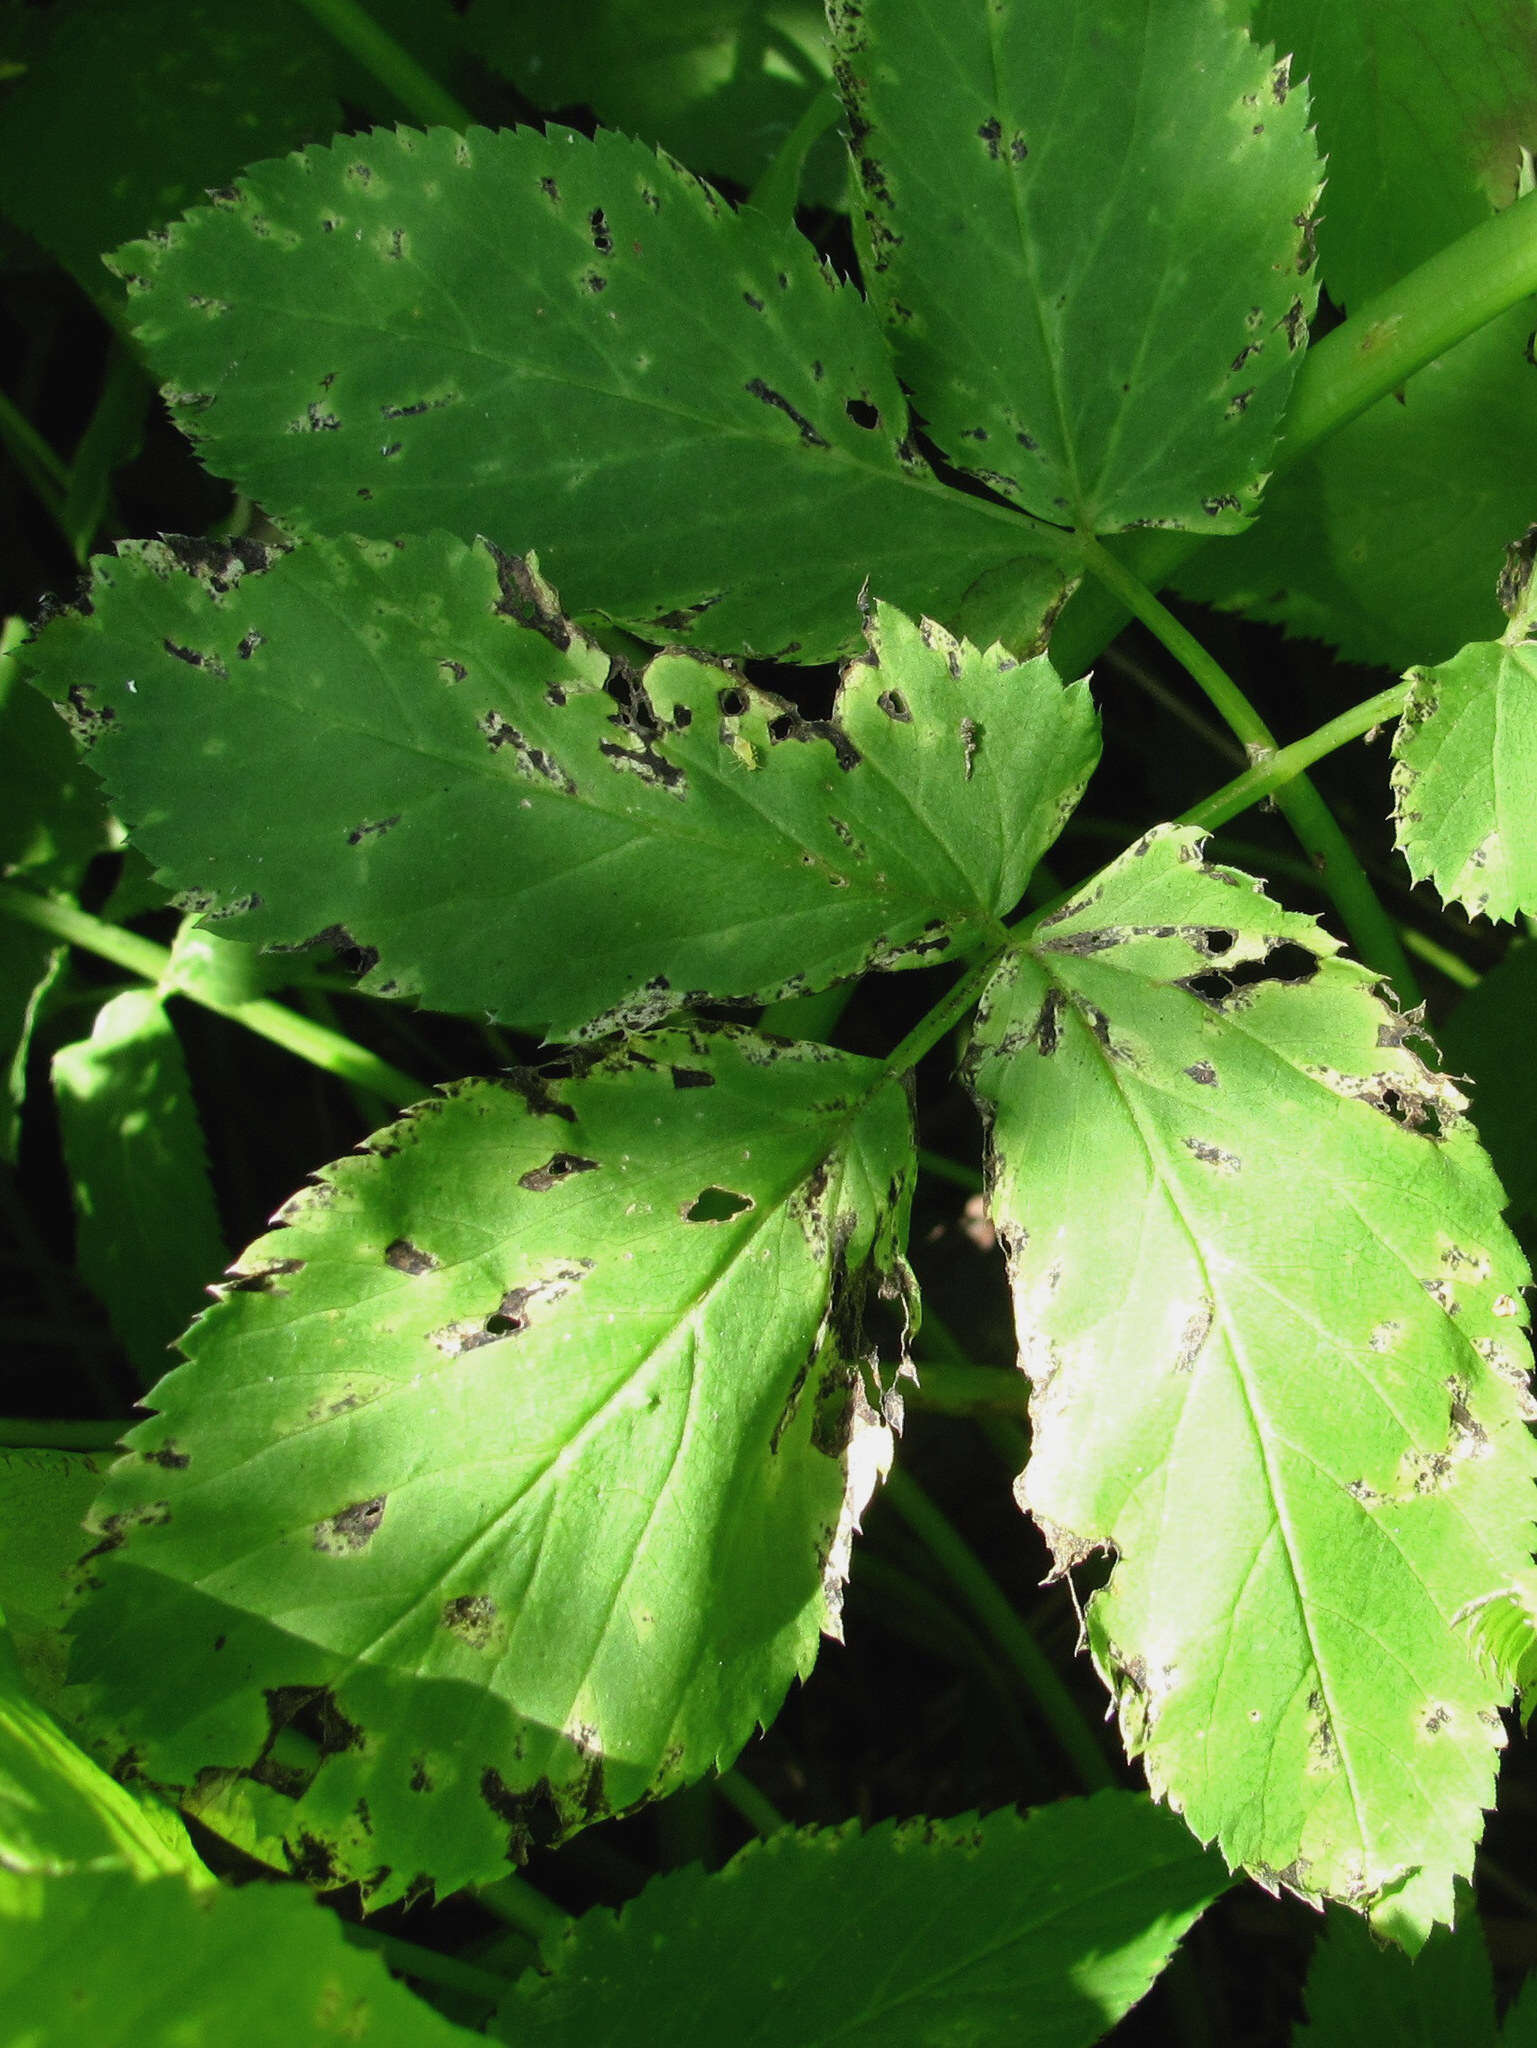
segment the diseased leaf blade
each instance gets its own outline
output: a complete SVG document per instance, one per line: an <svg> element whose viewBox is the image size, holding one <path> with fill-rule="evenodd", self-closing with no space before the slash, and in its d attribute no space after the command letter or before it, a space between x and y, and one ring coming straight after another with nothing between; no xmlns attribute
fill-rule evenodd
<svg viewBox="0 0 1537 2048"><path fill-rule="evenodd" d="M62 1143L76 1211L76 1267L104 1305L129 1356L147 1384L164 1374L173 1342L202 1304L203 1290L222 1273L226 1258L196 1109L181 1046L157 990L127 990L100 1007L89 1038L59 1048L52 1069Z"/></svg>
<svg viewBox="0 0 1537 2048"><path fill-rule="evenodd" d="M1394 837L1415 881L1431 880L1444 902L1496 920L1512 920L1521 911L1537 911L1537 639L1528 639L1519 618L1502 640L1468 644L1443 665L1410 671L1408 700L1393 739Z"/></svg>
<svg viewBox="0 0 1537 2048"><path fill-rule="evenodd" d="M577 613L603 612L650 638L813 662L851 647L856 597L867 578L904 606L944 617L983 571L1016 556L1063 557L1054 535L941 487L910 444L907 407L874 315L791 228L731 207L672 161L623 136L399 130L353 138L249 171L231 202L194 210L159 239L121 252L140 338L204 459L300 532L384 537L441 529L538 555Z"/></svg>
<svg viewBox="0 0 1537 2048"><path fill-rule="evenodd" d="M1328 197L1317 232L1322 276L1335 303L1351 311L1516 197L1521 148L1537 128L1537 20L1521 0L1377 0L1365 6L1330 5L1328 0L1257 0L1254 33L1293 53L1293 72L1307 78L1320 144L1328 165Z"/></svg>
<svg viewBox="0 0 1537 2048"><path fill-rule="evenodd" d="M144 1882L115 1871L43 1880L0 1873L0 1997L14 2039L37 2048L194 2048L318 2048L331 2043L364 2044L364 2048L462 2048L483 2037L455 2026L389 1976L380 1957L350 1943L339 1920L296 1886L258 1883L196 1890L174 1875Z"/></svg>
<svg viewBox="0 0 1537 2048"><path fill-rule="evenodd" d="M683 2048L715 2048L724 2041L841 2042L884 2048L985 2048L1012 2037L1026 2012L1032 2048L1087 2048L1144 1994L1189 1926L1226 1885L1225 1872L1176 1822L1136 1794L1108 1792L1036 1810L877 1826L788 1831L750 1845L717 1875L694 1867L657 1878L618 1914L594 1910L546 1950L544 1974L527 1973L503 2007L496 2029L505 2041L640 2048L663 2037ZM829 1929L837 1929L837 1967L828 1967ZM902 1940L899 1929L923 1928L923 1940Z"/></svg>
<svg viewBox="0 0 1537 2048"><path fill-rule="evenodd" d="M373 1902L492 1879L529 1848L726 1763L814 1659L819 1631L834 1629L853 1527L889 1454L891 1436L866 1397L865 1297L900 1294L912 1142L906 1096L873 1061L728 1031L663 1034L612 1052L572 1078L467 1084L418 1108L324 1175L238 1263L235 1288L185 1339L191 1362L163 1381L96 1511L99 1586L77 1618L77 1677L95 1684L104 1741L131 1744L150 1783L187 1787L206 1770L252 1772L290 1797L289 1857L313 1883L355 1877Z"/></svg>
<svg viewBox="0 0 1537 2048"><path fill-rule="evenodd" d="M1450 1914L1453 1876L1466 1872L1492 1790L1506 1686L1481 1667L1455 1614L1527 1561L1532 1507L1523 1258L1500 1218L1501 1193L1453 1088L1404 1043L1410 1030L1312 920L1278 910L1249 878L1201 863L1192 831L1165 826L1138 843L1003 964L979 1012L970 1081L992 1123L993 1211L1009 1252L1022 1364L1034 1381L1032 1458L1019 1490L1064 1568L1103 1545L1120 1559L1088 1614L1091 1647L1152 1786L1237 1865L1307 1896L1343 1898L1407 1941Z"/></svg>
<svg viewBox="0 0 1537 2048"><path fill-rule="evenodd" d="M947 457L1044 520L1106 532L1149 522L1211 532L1236 532L1253 516L1315 298L1308 225L1321 181L1302 91L1209 0L931 0L832 0L830 16L864 198L865 269L903 375Z"/></svg>
<svg viewBox="0 0 1537 2048"><path fill-rule="evenodd" d="M98 564L89 614L57 621L36 650L42 685L65 700L137 842L189 901L243 939L290 946L339 933L376 958L366 987L566 1034L588 1024L641 1026L703 996L768 1001L884 966L926 964L995 933L1081 792L1098 754L1098 725L1086 684L1063 690L1048 662L976 651L883 605L867 621L868 657L849 666L832 723L811 722L703 656L662 654L633 686L609 682L610 659L560 618L553 595L517 562L438 536L401 543L313 543L246 575L240 555L210 551L199 578L180 574L168 545L150 543ZM570 942L573 904L581 904L581 945Z"/></svg>

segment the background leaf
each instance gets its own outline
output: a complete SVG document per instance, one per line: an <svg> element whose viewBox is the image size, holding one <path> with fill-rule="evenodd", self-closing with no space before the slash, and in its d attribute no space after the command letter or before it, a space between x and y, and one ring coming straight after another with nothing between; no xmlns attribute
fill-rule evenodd
<svg viewBox="0 0 1537 2048"><path fill-rule="evenodd" d="M121 251L141 343L170 384L169 401L210 465L298 530L385 537L440 528L538 556L577 613L603 612L647 637L813 662L852 645L857 595L868 577L892 600L943 618L983 570L1024 554L1061 559L1060 543L997 507L944 490L911 446L907 409L874 314L793 229L729 207L672 161L623 136L403 129L354 138L250 171L232 200L194 211L159 238Z"/></svg>
<svg viewBox="0 0 1537 2048"><path fill-rule="evenodd" d="M882 2048L988 2048L1015 2035L1025 2014L1031 2048L1073 2048L1096 2041L1144 1994L1195 1917L1226 1887L1226 1874L1173 1819L1136 1794L1109 1792L1020 1815L1012 1811L948 1820L787 1832L751 1845L715 1876L696 1867L660 1877L617 1915L593 1911L545 1953L546 1976L526 1975L502 2011L500 2036L511 2042L646 2044L664 2037L684 2048L714 2048L718 2043L882 2044Z"/></svg>
<svg viewBox="0 0 1537 2048"><path fill-rule="evenodd" d="M1537 19L1522 0L1373 0L1367 5L1331 5L1328 0L1255 0L1254 32L1294 55L1294 72L1309 79L1320 144L1328 163L1328 197L1317 232L1322 278L1335 303L1351 311L1515 197L1521 149L1537 132Z"/></svg>
<svg viewBox="0 0 1537 2048"><path fill-rule="evenodd" d="M710 178L730 178L752 187L762 175L830 73L821 0L673 0L662 10L650 0L569 0L557 9L537 0L474 0L464 20L469 46L549 113L589 106L604 124L661 146ZM815 151L802 187L806 204L840 205L846 184L847 155L831 135Z"/></svg>
<svg viewBox="0 0 1537 2048"><path fill-rule="evenodd" d="M62 1634L68 1570L79 1554L85 1515L111 1461L108 1456L55 1450L0 1447L0 1603L22 1674L35 1697L52 1709L64 1681Z"/></svg>
<svg viewBox="0 0 1537 2048"><path fill-rule="evenodd" d="M1107 532L1145 523L1234 532L1252 518L1315 298L1308 225L1321 181L1302 91L1207 0L835 0L829 11L864 199L864 267L904 377L947 456L1043 519Z"/></svg>
<svg viewBox="0 0 1537 2048"><path fill-rule="evenodd" d="M0 1873L0 1995L14 2038L36 2048L175 2048L327 2048L334 2043L366 2043L368 2048L452 2048L482 2037L455 2026L390 1978L380 1958L350 1946L340 1922L295 1886L262 1884L194 1891L178 1876L143 1883L119 1872L30 1880Z"/></svg>
<svg viewBox="0 0 1537 2048"><path fill-rule="evenodd" d="M101 261L118 243L202 197L205 187L223 184L245 163L331 132L342 121L326 43L288 0L266 0L261 9L237 14L208 0L118 0L105 4L61 6L52 33L0 107L0 207L66 265L95 298L121 300Z"/></svg>
<svg viewBox="0 0 1537 2048"><path fill-rule="evenodd" d="M391 545L311 544L253 576L215 551L198 580L178 573L169 547L152 543L98 564L89 613L55 624L37 650L44 685L66 700L138 842L189 900L243 938L290 946L339 932L376 961L366 986L569 1035L577 1027L641 1026L702 997L770 1000L883 966L924 965L995 933L1081 792L1098 752L1098 724L1085 684L1064 692L1048 662L977 651L881 605L867 625L870 654L849 667L832 722L810 721L701 656L661 655L633 688L604 693L609 658L560 620L553 594L493 550L436 537Z"/></svg>
<svg viewBox="0 0 1537 2048"><path fill-rule="evenodd" d="M1519 936L1499 965L1483 976L1477 987L1467 992L1436 1032L1444 1067L1454 1075L1471 1077L1477 1121L1515 1216L1537 1207L1537 1098L1526 1062L1511 1059L1511 1047L1520 1044L1537 1010L1537 945Z"/></svg>
<svg viewBox="0 0 1537 2048"><path fill-rule="evenodd" d="M1200 862L1198 834L1167 826L1141 840L1007 958L979 1011L970 1076L992 1127L992 1210L1008 1249L1022 1364L1034 1382L1032 1455L1018 1495L1044 1528L1061 1570L1112 1544L1119 1562L1087 1610L1090 1641L1131 1749L1199 1836L1267 1882L1373 1909L1383 1929L1411 1943L1451 1911L1453 1876L1466 1873L1492 1787L1506 1688L1479 1665L1455 1613L1526 1563L1533 1501L1522 1256L1500 1219L1501 1193L1452 1087L1405 1043L1411 1031L1312 920L1278 910L1249 878Z"/></svg>
<svg viewBox="0 0 1537 2048"><path fill-rule="evenodd" d="M1442 2048L1454 2041L1462 2048L1493 2048L1497 2038L1493 1978L1480 1924L1470 1895L1460 1897L1455 1929L1437 1929L1412 1961L1396 1948L1384 1948L1355 1916L1332 1910L1314 1951L1304 1991L1308 2017L1292 2034L1293 2048L1356 2048L1363 2038L1390 2041L1405 2048Z"/></svg>
<svg viewBox="0 0 1537 2048"><path fill-rule="evenodd" d="M203 1290L222 1273L226 1258L186 1063L172 1024L156 990L128 989L100 1007L89 1038L59 1048L52 1068L64 1153L75 1203L77 1269L104 1304L127 1353L147 1384L167 1370L170 1346L202 1304Z"/></svg>
<svg viewBox="0 0 1537 2048"><path fill-rule="evenodd" d="M1262 516L1251 533L1199 551L1175 576L1180 592L1329 643L1350 660L1408 668L1412 663L1447 659L1466 643L1496 636L1502 626L1493 571L1509 538L1537 517L1537 371L1528 350L1537 310L1530 302L1491 322L1290 467L1268 488Z"/></svg>
<svg viewBox="0 0 1537 2048"><path fill-rule="evenodd" d="M411 1112L283 1211L284 1227L243 1255L231 1293L185 1340L192 1363L164 1380L96 1512L99 1588L78 1620L78 1677L97 1683L112 1744L131 1742L150 1782L188 1786L205 1766L251 1771L293 1798L288 1854L312 1883L357 1877L373 1901L494 1878L530 1847L726 1763L814 1659L819 1630L835 1626L853 1526L889 1454L890 1436L863 1394L866 1296L900 1294L911 1139L906 1099L876 1065L825 1048L723 1032L665 1034L611 1053L571 1079L470 1083Z"/></svg>

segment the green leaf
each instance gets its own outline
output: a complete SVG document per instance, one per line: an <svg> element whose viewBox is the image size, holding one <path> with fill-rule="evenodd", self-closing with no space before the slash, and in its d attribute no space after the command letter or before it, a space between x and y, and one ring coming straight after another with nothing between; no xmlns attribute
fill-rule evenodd
<svg viewBox="0 0 1537 2048"><path fill-rule="evenodd" d="M299 531L384 537L441 529L538 556L577 612L601 611L645 636L813 662L851 645L858 592L869 578L892 600L943 618L983 570L1020 555L1064 559L1059 539L1005 511L944 489L911 447L907 407L873 312L792 229L732 208L670 160L618 135L398 129L256 167L229 201L193 211L159 238L120 252L143 346L170 383L168 398L209 464Z"/></svg>
<svg viewBox="0 0 1537 2048"><path fill-rule="evenodd" d="M1251 533L1200 552L1175 575L1181 593L1287 627L1291 634L1327 641L1351 660L1406 668L1415 662L1445 660L1468 642L1493 637L1501 629L1491 565L1537 510L1530 479L1537 470L1537 371L1527 353L1535 316L1530 302L1497 319L1407 381L1403 389L1330 437L1270 485L1261 517Z"/></svg>
<svg viewBox="0 0 1537 2048"><path fill-rule="evenodd" d="M1511 1584L1467 1604L1460 1617L1468 1623L1474 1641L1500 1677L1522 1695L1522 1724L1527 1725L1537 1704L1537 1572L1523 1571L1516 1574Z"/></svg>
<svg viewBox="0 0 1537 2048"><path fill-rule="evenodd" d="M13 2040L37 2048L229 2048L330 2048L330 2044L365 2044L365 2048L454 2048L482 2038L456 2027L389 1977L380 1958L351 1946L339 1921L295 1886L262 1884L195 1890L175 1876L142 1883L117 1871L37 1881L0 1873L0 1999Z"/></svg>
<svg viewBox="0 0 1537 2048"><path fill-rule="evenodd" d="M254 1771L293 1799L288 1853L314 1883L357 1877L372 1902L494 1878L530 1847L726 1764L814 1659L819 1630L834 1629L852 1532L892 1441L864 1394L866 1296L899 1296L912 1147L906 1097L873 1061L722 1029L639 1040L561 1078L469 1083L421 1106L324 1174L238 1262L233 1290L186 1338L191 1363L165 1379L97 1507L99 1588L78 1619L76 1676L96 1683L111 1744L129 1743L150 1782L187 1787L205 1767Z"/></svg>
<svg viewBox="0 0 1537 2048"><path fill-rule="evenodd" d="M475 0L464 21L468 43L486 62L515 82L532 104L553 113L576 106L590 107L602 123L659 145L709 176L754 186L830 73L821 0L673 0L661 10L650 0L570 0L556 8L540 0ZM817 150L804 191L807 204L840 205L848 169L842 148L831 138Z"/></svg>
<svg viewBox="0 0 1537 2048"><path fill-rule="evenodd" d="M1293 72L1307 78L1320 145L1328 164L1328 196L1318 231L1321 273L1335 303L1353 310L1515 197L1521 149L1537 130L1537 19L1521 0L1396 0L1390 4L1338 5L1326 0L1257 0L1255 32L1294 54Z"/></svg>
<svg viewBox="0 0 1537 2048"><path fill-rule="evenodd" d="M1392 2042L1396 2048L1493 2048L1497 2038L1492 1971L1471 1895L1459 1898L1456 1930L1438 1929L1412 1961L1396 1948L1384 1948L1356 1917L1332 1910L1313 1953L1305 1987L1307 2017L1292 2033L1293 2048L1358 2048L1363 2038Z"/></svg>
<svg viewBox="0 0 1537 2048"><path fill-rule="evenodd" d="M1506 590L1519 580L1510 627L1502 640L1469 644L1444 664L1409 672L1410 694L1394 735L1392 778L1396 843L1415 881L1432 880L1443 901L1495 920L1512 920L1520 911L1537 911L1537 629L1528 625L1524 602L1531 571L1530 553L1520 543L1510 551Z"/></svg>
<svg viewBox="0 0 1537 2048"><path fill-rule="evenodd" d="M206 0L135 0L133 6L85 5L58 9L59 24L44 50L0 107L0 206L71 270L95 297L118 299L102 268L103 253L222 183L248 161L334 129L340 117L322 46L318 49L302 9L277 0L240 13Z"/></svg>
<svg viewBox="0 0 1537 2048"><path fill-rule="evenodd" d="M1537 2048L1537 1972L1528 1972L1515 1999L1506 2013L1500 2037L1501 2048Z"/></svg>
<svg viewBox="0 0 1537 2048"><path fill-rule="evenodd" d="M1230 533L1253 517L1315 298L1309 225L1321 178L1302 91L1207 0L976 0L915 6L911 0L833 0L829 13L864 196L864 269L892 339L898 367L948 457L1043 519L1106 532L1144 523Z"/></svg>
<svg viewBox="0 0 1537 2048"><path fill-rule="evenodd" d="M125 1870L140 1878L198 1867L184 1832L174 1818L149 1811L78 1748L28 1693L7 1631L0 1622L0 1888L23 1874L53 1876L72 1871ZM14 2010L4 1994L5 1965L0 1961L0 2009L10 2013L9 2026L16 2026ZM0 1930L0 1953L9 1944Z"/></svg>
<svg viewBox="0 0 1537 2048"><path fill-rule="evenodd" d="M1090 1800L1066 1800L1023 1816L1011 1810L947 1820L789 1831L750 1845L717 1875L694 1867L658 1878L620 1912L592 1911L544 1951L544 1975L526 1974L501 2011L499 2031L506 2041L636 2048L664 2038L682 2048L715 2048L719 2043L881 2044L881 2048L988 2048L1013 2036L1027 2013L1030 2048L1073 2048L1096 2041L1145 1993L1192 1922L1227 1886L1226 1874L1175 1822L1139 1795L1107 1791Z"/></svg>
<svg viewBox="0 0 1537 2048"><path fill-rule="evenodd" d="M110 1459L93 1454L0 1447L0 1601L20 1669L34 1695L51 1709L63 1685L65 1657L61 1636L68 1569L78 1555L85 1514L100 1487Z"/></svg>
<svg viewBox="0 0 1537 2048"><path fill-rule="evenodd" d="M1531 1087L1526 1062L1511 1058L1511 1048L1519 1044L1537 1012L1537 945L1518 938L1502 962L1465 995L1435 1033L1447 1071L1470 1077L1480 1126L1512 1211L1517 1214L1537 1207L1537 1091Z"/></svg>
<svg viewBox="0 0 1537 2048"><path fill-rule="evenodd" d="M1119 1562L1088 1608L1089 1640L1131 1750L1198 1835L1267 1883L1373 1910L1383 1930L1410 1942L1451 1911L1453 1876L1467 1871L1492 1789L1506 1687L1480 1666L1456 1613L1528 1562L1533 1501L1522 1255L1500 1219L1501 1193L1451 1083L1428 1069L1406 1041L1412 1031L1312 919L1278 910L1251 878L1201 862L1197 833L1163 826L1136 845L1005 959L980 1007L969 1073L991 1125L993 1213L1008 1249L1022 1364L1034 1383L1032 1457L1018 1493L1050 1538L1059 1571L1108 1546Z"/></svg>
<svg viewBox="0 0 1537 2048"><path fill-rule="evenodd" d="M768 1001L884 966L923 965L995 934L1084 786L1098 752L1097 720L1084 684L1064 692L1048 662L976 651L883 605L867 621L868 657L849 667L832 723L810 722L702 656L670 653L605 694L609 658L560 619L553 596L522 563L434 536L399 544L316 543L243 576L250 554L208 553L200 580L178 574L169 547L150 543L98 564L89 613L55 623L38 647L44 686L65 699L137 841L190 902L245 939L289 945L338 936L378 957L366 987L561 1033L647 1023L704 996Z"/></svg>
<svg viewBox="0 0 1537 2048"><path fill-rule="evenodd" d="M76 1267L103 1303L130 1358L147 1384L167 1370L167 1352L227 1263L196 1110L180 1042L156 990L140 987L115 996L98 1010L90 1038L59 1048L52 1069L64 1154L76 1210Z"/></svg>

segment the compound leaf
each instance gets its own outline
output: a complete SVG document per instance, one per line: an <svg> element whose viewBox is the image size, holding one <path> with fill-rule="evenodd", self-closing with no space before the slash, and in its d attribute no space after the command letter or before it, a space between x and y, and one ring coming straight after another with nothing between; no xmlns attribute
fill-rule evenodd
<svg viewBox="0 0 1537 2048"><path fill-rule="evenodd" d="M502 2009L499 2032L507 2041L640 2048L663 2037L685 2048L843 2042L851 2048L985 2048L1013 2036L1026 2013L1031 2048L1074 2048L1094 2042L1144 1994L1189 1926L1227 1884L1221 1865L1143 1796L1113 1791L1020 1815L1014 1811L874 1827L787 1831L745 1848L723 1871L709 1876L697 1866L658 1878L618 1914L594 1910L545 1951L545 1974L527 1973Z"/></svg>
<svg viewBox="0 0 1537 2048"><path fill-rule="evenodd" d="M812 662L850 647L856 598L867 577L901 604L945 617L980 573L1014 557L1062 554L1048 531L942 487L911 446L906 405L873 311L788 227L731 207L669 159L620 135L399 129L351 139L252 169L233 194L121 253L142 344L170 385L167 398L210 464L302 532L383 537L442 529L538 555L578 612L601 611L649 637Z"/></svg>
<svg viewBox="0 0 1537 2048"><path fill-rule="evenodd" d="M245 575L265 554L208 552L200 578L179 574L171 547L152 542L98 564L89 613L56 622L36 650L44 686L66 701L137 841L173 884L240 938L289 946L338 933L376 958L367 987L567 1034L598 1016L597 1029L652 1022L699 995L767 1001L883 966L923 964L994 933L1081 792L1098 752L1098 726L1085 684L1064 691L1047 661L977 651L884 605L867 621L868 657L850 665L832 723L813 722L692 652L660 655L638 681L609 683L609 658L560 619L553 596L520 562L437 535L401 543L312 543Z"/></svg>
<svg viewBox="0 0 1537 2048"><path fill-rule="evenodd" d="M900 1294L912 1142L906 1097L878 1065L820 1047L724 1031L658 1034L557 1078L470 1083L420 1106L321 1177L238 1262L233 1288L184 1340L191 1362L163 1380L96 1508L98 1586L77 1618L77 1677L94 1682L103 1737L130 1746L149 1781L179 1788L242 1771L290 1797L289 1857L313 1883L355 1877L373 1902L493 1878L529 1848L727 1762L814 1659L819 1630L834 1629L854 1524L889 1455L891 1435L865 1395L865 1297Z"/></svg>
<svg viewBox="0 0 1537 2048"><path fill-rule="evenodd" d="M1103 532L1146 523L1232 533L1253 517L1313 304L1310 221L1321 178L1302 91L1209 0L833 0L830 15L864 197L865 268L903 374L947 456L1042 519Z"/></svg>
<svg viewBox="0 0 1537 2048"><path fill-rule="evenodd" d="M13 2041L35 2048L198 2048L326 2048L343 2043L375 2048L460 2048L482 2038L450 2023L389 1976L380 1957L353 1946L338 1919L296 1886L255 1883L239 1888L193 1888L175 1875L142 1882L118 1870L39 1880L0 1873L0 1997Z"/></svg>
<svg viewBox="0 0 1537 2048"><path fill-rule="evenodd" d="M89 1038L63 1046L54 1056L52 1072L64 1154L76 1208L76 1267L106 1307L125 1350L147 1384L167 1370L169 1348L201 1303L202 1290L222 1272L226 1259L199 1122L182 1048L157 990L142 988L122 992L99 1009Z"/></svg>
<svg viewBox="0 0 1537 2048"><path fill-rule="evenodd" d="M1501 588L1513 617L1502 640L1468 644L1443 665L1409 672L1410 694L1395 732L1393 782L1396 841L1416 881L1431 879L1445 903L1459 902L1469 914L1510 921L1520 911L1537 911L1537 623L1526 611L1536 528L1510 551Z"/></svg>
<svg viewBox="0 0 1537 2048"><path fill-rule="evenodd" d="M1384 1929L1411 1943L1451 1912L1453 1875L1466 1872L1492 1789L1507 1684L1483 1668L1456 1614L1528 1562L1532 1504L1523 1257L1500 1219L1501 1192L1453 1087L1405 1043L1411 1030L1311 919L1280 911L1250 878L1202 863L1192 831L1165 826L1141 841L1003 962L979 1012L970 1078L992 1125L993 1209L1009 1253L1022 1363L1034 1383L1032 1455L1019 1496L1045 1528L1061 1570L1109 1545L1120 1561L1088 1611L1090 1643L1131 1749L1196 1832L1268 1883L1373 1909Z"/></svg>

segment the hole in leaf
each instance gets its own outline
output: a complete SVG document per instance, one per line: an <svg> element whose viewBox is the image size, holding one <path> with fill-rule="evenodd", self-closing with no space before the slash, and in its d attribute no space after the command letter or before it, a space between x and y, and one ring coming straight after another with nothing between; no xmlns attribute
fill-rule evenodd
<svg viewBox="0 0 1537 2048"><path fill-rule="evenodd" d="M720 690L717 700L721 714L727 717L741 717L749 708L749 699L744 691L734 688Z"/></svg>
<svg viewBox="0 0 1537 2048"><path fill-rule="evenodd" d="M845 402L845 412L854 425L867 430L876 430L880 424L880 415L878 409L868 401L861 399L850 399Z"/></svg>
<svg viewBox="0 0 1537 2048"><path fill-rule="evenodd" d="M1183 979L1180 985L1207 1002L1222 1003L1238 989L1263 982L1276 982L1296 986L1312 979L1318 971L1318 958L1306 948L1291 942L1283 942L1271 948L1265 958L1237 963ZM1220 932L1205 937L1228 938L1231 944L1233 935ZM1203 940L1204 949L1210 951L1212 947Z"/></svg>
<svg viewBox="0 0 1537 2048"><path fill-rule="evenodd" d="M756 1206L751 1197L713 1185L701 1190L694 1200L683 1212L684 1220L699 1223L725 1222Z"/></svg>

